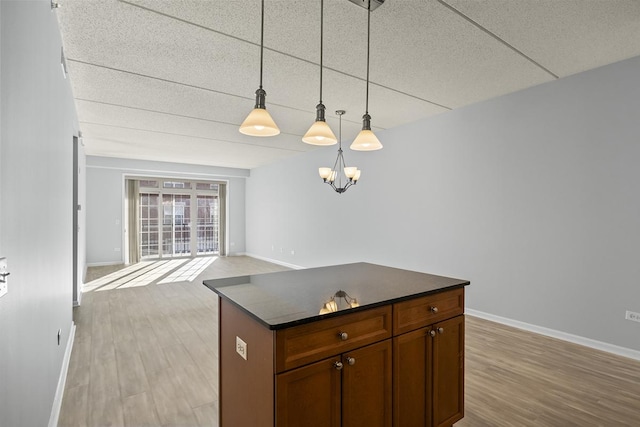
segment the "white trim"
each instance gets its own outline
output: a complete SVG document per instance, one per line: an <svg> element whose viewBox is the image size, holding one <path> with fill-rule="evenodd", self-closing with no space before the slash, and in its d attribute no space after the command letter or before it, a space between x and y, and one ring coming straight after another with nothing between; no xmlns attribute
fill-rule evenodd
<svg viewBox="0 0 640 427"><path fill-rule="evenodd" d="M249 169L242 169L225 167L225 172L197 172L175 171L169 170L149 169L136 167L122 166L108 166L87 164L84 168L102 169L123 171L124 170L135 171L129 174L134 175L160 174L164 175L169 174L173 174L177 175L168 178L175 178L180 175L184 176L188 175L192 176L207 177L241 178L250 178ZM243 173L236 175L232 173L231 169L235 169L237 171L243 171ZM192 166L208 168L212 166L202 165L194 165ZM87 156L90 157L103 157L101 156ZM174 163L173 164L178 165L178 163ZM208 178L202 178L206 180Z"/></svg>
<svg viewBox="0 0 640 427"><path fill-rule="evenodd" d="M108 262L103 262L87 263L87 267L98 267L103 266L122 265L128 265L121 261L106 261ZM85 275L86 277L86 272Z"/></svg>
<svg viewBox="0 0 640 427"><path fill-rule="evenodd" d="M599 341L576 335L511 319L479 311L471 309L465 308L465 314L496 322L502 324L524 330L577 344L621 356L640 361L640 351L635 350Z"/></svg>
<svg viewBox="0 0 640 427"><path fill-rule="evenodd" d="M66 381L75 335L76 326L74 322L71 323L70 333L63 358L61 370L55 395L50 418L48 425L50 427L57 427L59 419Z"/></svg>
<svg viewBox="0 0 640 427"><path fill-rule="evenodd" d="M245 253L245 255L254 258L275 264L276 264L297 270L305 269L306 267L301 266L269 258L249 253Z"/></svg>

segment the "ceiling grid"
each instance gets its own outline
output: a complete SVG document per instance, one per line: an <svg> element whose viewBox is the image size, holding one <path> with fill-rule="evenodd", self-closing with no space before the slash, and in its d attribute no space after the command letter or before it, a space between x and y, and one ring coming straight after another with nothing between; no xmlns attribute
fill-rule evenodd
<svg viewBox="0 0 640 427"><path fill-rule="evenodd" d="M267 107L283 133L269 138L249 137L238 133L238 127L252 106L259 68L260 0L60 0L61 8L55 10L60 26L86 152L90 155L214 165L249 169L317 148L301 142L301 138L314 118L319 76L319 5L310 0L265 0L264 86L267 93ZM387 0L371 14L370 110L374 132L397 126L621 60L640 55L640 2L629 0ZM336 131L339 119L331 112L344 108L342 139L347 145L360 130L365 98L367 11L348 0L325 0L325 22L323 95L329 125Z"/></svg>

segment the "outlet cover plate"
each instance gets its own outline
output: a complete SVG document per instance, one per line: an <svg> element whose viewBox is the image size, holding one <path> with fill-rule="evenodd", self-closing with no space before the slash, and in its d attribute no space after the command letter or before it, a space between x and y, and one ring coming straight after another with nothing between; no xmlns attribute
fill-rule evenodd
<svg viewBox="0 0 640 427"><path fill-rule="evenodd" d="M6 275L1 277L0 280L0 297L1 297L7 294L8 290L8 275ZM7 261L5 257L1 257L0 260L0 273L7 273Z"/></svg>
<svg viewBox="0 0 640 427"><path fill-rule="evenodd" d="M625 319L628 320L639 322L640 322L640 313L630 311L626 311Z"/></svg>
<svg viewBox="0 0 640 427"><path fill-rule="evenodd" d="M248 352L247 344L240 337L236 336L236 351L243 359L247 360Z"/></svg>

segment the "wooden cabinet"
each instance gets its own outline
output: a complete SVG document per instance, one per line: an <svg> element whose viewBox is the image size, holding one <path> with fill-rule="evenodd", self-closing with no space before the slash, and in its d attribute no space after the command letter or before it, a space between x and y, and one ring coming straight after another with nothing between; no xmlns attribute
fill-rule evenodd
<svg viewBox="0 0 640 427"><path fill-rule="evenodd" d="M394 366L393 370L394 388L394 425L404 427L449 427L464 417L464 315L460 315L398 336L393 338L393 354Z"/></svg>
<svg viewBox="0 0 640 427"><path fill-rule="evenodd" d="M354 313L347 313L341 316L322 320L276 331L276 371L281 372L332 356L388 338L392 337L392 310L391 305L384 306Z"/></svg>
<svg viewBox="0 0 640 427"><path fill-rule="evenodd" d="M220 425L244 427L448 427L463 417L464 363L464 288L457 288L414 298L406 298L370 308L352 311L345 310L344 314L271 330L242 308L224 298L220 299L219 313L220 379Z"/></svg>
<svg viewBox="0 0 640 427"><path fill-rule="evenodd" d="M392 385L391 381L392 365L392 350L391 339L383 341L280 374L276 375L276 427L331 427L335 426L350 427L390 427L392 423Z"/></svg>

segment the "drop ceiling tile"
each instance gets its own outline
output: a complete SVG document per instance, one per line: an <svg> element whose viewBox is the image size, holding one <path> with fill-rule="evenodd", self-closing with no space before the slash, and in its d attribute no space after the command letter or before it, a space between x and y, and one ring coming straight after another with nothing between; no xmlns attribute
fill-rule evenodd
<svg viewBox="0 0 640 427"><path fill-rule="evenodd" d="M384 4L385 14L375 15L380 21L374 28L372 19L372 40L381 45L371 52L371 77L373 81L380 82L409 94L452 108L458 107L553 80L554 78L450 10L435 1L413 1L405 2L392 1Z"/></svg>
<svg viewBox="0 0 640 427"><path fill-rule="evenodd" d="M81 127L84 131L85 125L103 125L116 128L145 131L151 131L169 135L199 138L217 141L276 148L296 152L310 151L313 147L302 143L299 136L282 133L276 137L270 138L252 138L241 134L236 124L227 124L151 111L87 101L78 101L79 121Z"/></svg>
<svg viewBox="0 0 640 427"><path fill-rule="evenodd" d="M640 2L633 0L481 0L474 1L461 0L446 0L446 2L515 47L559 76L565 76L640 55Z"/></svg>
<svg viewBox="0 0 640 427"><path fill-rule="evenodd" d="M83 129L83 139L86 154L111 157L142 159L170 162L175 162L177 158L183 163L218 166L249 169L300 153L290 150L217 141L208 139L174 135L91 124L84 124Z"/></svg>
<svg viewBox="0 0 640 427"><path fill-rule="evenodd" d="M267 107L283 132L274 138L250 138L236 131L253 106L259 77L260 0L64 0L63 7L54 12L59 20L81 127L94 155L115 155L169 159L180 161L249 167L317 148L299 141L314 119L319 93L319 0L267 0L265 7L264 87L267 92ZM552 75L495 37L499 37L561 76L640 54L639 3L631 0L447 0L388 0L371 15L371 78L369 108L374 132L393 127L462 106L552 80ZM366 46L366 11L346 0L325 0L324 75L323 100L327 108L327 121L338 135L337 109L348 110L343 119L343 140L347 145L359 131L365 106ZM211 147L225 151L209 154ZM459 9L468 19L450 8ZM208 156L196 156L200 150Z"/></svg>

